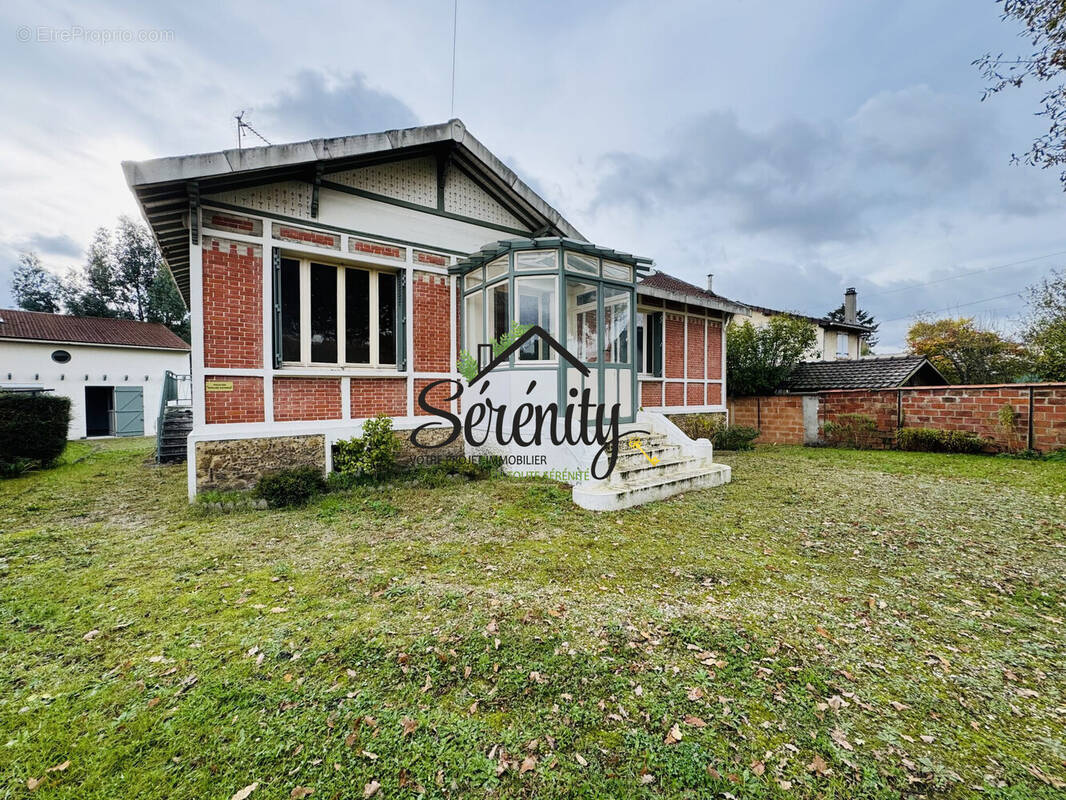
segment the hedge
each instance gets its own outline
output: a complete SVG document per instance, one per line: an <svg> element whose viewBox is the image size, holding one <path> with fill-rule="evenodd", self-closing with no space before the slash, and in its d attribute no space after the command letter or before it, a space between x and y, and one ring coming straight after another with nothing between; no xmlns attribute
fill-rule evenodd
<svg viewBox="0 0 1066 800"><path fill-rule="evenodd" d="M984 451L988 443L984 438L968 432L925 428L902 428L897 433L897 443L900 450L951 453L963 453L976 454Z"/></svg>
<svg viewBox="0 0 1066 800"><path fill-rule="evenodd" d="M8 392L0 392L0 463L13 464L26 461L38 463L42 466L49 466L60 456L66 447L70 416L70 398L55 395Z"/></svg>

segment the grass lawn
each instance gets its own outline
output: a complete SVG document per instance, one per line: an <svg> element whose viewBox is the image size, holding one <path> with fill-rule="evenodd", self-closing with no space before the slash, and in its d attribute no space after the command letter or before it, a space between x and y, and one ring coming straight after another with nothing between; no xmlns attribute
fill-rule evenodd
<svg viewBox="0 0 1066 800"><path fill-rule="evenodd" d="M1066 465L978 457L787 448L724 456L734 469L731 485L624 512L597 515L572 506L568 490L550 482L501 479L436 489L398 486L331 495L301 510L208 514L186 504L184 466L159 468L149 462L151 440L71 445L62 467L0 483L0 797L59 798L262 798L437 797L884 797L913 796L1062 797L1066 779Z"/></svg>

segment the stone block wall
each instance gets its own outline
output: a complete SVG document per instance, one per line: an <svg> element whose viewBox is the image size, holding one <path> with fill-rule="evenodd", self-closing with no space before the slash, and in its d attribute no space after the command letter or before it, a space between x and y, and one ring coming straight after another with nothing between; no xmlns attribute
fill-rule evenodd
<svg viewBox="0 0 1066 800"><path fill-rule="evenodd" d="M320 435L287 436L195 442L197 491L212 490L246 490L254 487L261 475L274 470L299 466L311 466L325 471L325 436Z"/></svg>

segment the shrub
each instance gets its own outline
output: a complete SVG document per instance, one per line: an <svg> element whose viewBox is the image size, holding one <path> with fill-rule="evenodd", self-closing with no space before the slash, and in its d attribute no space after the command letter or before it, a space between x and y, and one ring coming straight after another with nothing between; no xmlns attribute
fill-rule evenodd
<svg viewBox="0 0 1066 800"><path fill-rule="evenodd" d="M711 440L716 449L725 450L753 450L753 441L761 434L758 429L746 426L731 425L724 426L714 434Z"/></svg>
<svg viewBox="0 0 1066 800"><path fill-rule="evenodd" d="M671 421L689 437L694 440L704 438L711 440L726 426L725 416L720 414L683 414L671 417Z"/></svg>
<svg viewBox="0 0 1066 800"><path fill-rule="evenodd" d="M30 462L48 467L60 456L66 447L70 415L70 398L55 395L0 392L0 462L5 463L4 472L23 472Z"/></svg>
<svg viewBox="0 0 1066 800"><path fill-rule="evenodd" d="M922 428L903 428L897 432L897 444L901 450L950 453L966 453L973 454L983 452L988 443L982 438L969 432Z"/></svg>
<svg viewBox="0 0 1066 800"><path fill-rule="evenodd" d="M266 500L271 507L282 507L300 505L305 503L317 494L325 490L326 484L323 474L316 467L302 466L267 473L261 477L255 489L255 495Z"/></svg>
<svg viewBox="0 0 1066 800"><path fill-rule="evenodd" d="M402 446L392 430L392 419L385 415L379 415L363 423L362 436L335 443L333 450L333 461L334 471L351 476L361 475L377 480L385 479L396 472L396 461Z"/></svg>
<svg viewBox="0 0 1066 800"><path fill-rule="evenodd" d="M875 420L871 417L859 414L840 414L837 419L824 422L822 429L823 437L831 446L859 449L870 449L878 442L877 426Z"/></svg>

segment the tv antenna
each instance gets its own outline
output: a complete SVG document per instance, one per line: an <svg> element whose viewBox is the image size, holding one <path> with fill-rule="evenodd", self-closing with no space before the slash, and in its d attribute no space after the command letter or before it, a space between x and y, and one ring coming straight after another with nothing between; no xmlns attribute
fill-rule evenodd
<svg viewBox="0 0 1066 800"><path fill-rule="evenodd" d="M456 58L456 46L457 18L458 0L454 0L453 9L453 27L452 58L451 85L451 104L449 118L454 118L455 82Z"/></svg>
<svg viewBox="0 0 1066 800"><path fill-rule="evenodd" d="M237 148L242 150L242 135L245 130L249 131L261 140L267 145L271 145L271 143L248 123L244 121L244 117L248 109L243 109L234 116L236 123Z"/></svg>

